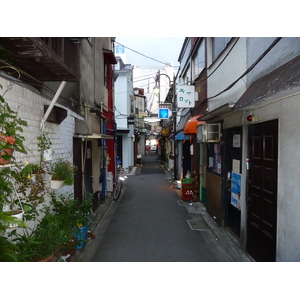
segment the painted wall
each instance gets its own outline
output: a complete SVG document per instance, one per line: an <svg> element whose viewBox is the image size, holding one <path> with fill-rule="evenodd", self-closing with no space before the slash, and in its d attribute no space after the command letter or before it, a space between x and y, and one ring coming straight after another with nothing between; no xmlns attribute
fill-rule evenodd
<svg viewBox="0 0 300 300"><path fill-rule="evenodd" d="M132 67L131 65L125 65L120 58L117 58L118 63L116 66L115 73L119 75L115 83L115 104L116 108L115 113L115 119L117 126L117 130L129 130L129 133L117 133L122 136L122 145L123 152L122 167L126 169L132 168L134 164L134 143L134 133L133 126L127 124L127 117L135 113L131 113L131 103L134 104L134 95L132 78L133 74Z"/></svg>
<svg viewBox="0 0 300 300"><path fill-rule="evenodd" d="M17 160L21 163L39 163L40 155L37 145L37 138L40 133L40 123L44 115L44 105L49 105L51 100L44 97L38 92L29 86L14 84L10 81L0 76L0 84L4 87L0 91L2 95L5 90L10 87L4 97L12 109L19 110L19 116L27 122L28 126L24 128L24 135L25 139L24 144L26 150L28 154L23 154L16 152L14 154ZM53 160L62 159L73 161L73 138L75 130L75 117L82 118L75 113L67 109L68 115L66 119L60 124L56 124L47 122L45 124L44 131L48 133L52 143L52 152ZM58 191L61 193L73 193L74 189L73 186L65 186ZM29 227L34 226L34 223L27 222ZM21 234L23 229L18 229ZM47 198L45 203L48 203L49 199ZM50 182L50 178L48 174L49 184ZM57 106L61 106L58 103Z"/></svg>
<svg viewBox="0 0 300 300"><path fill-rule="evenodd" d="M213 63L211 60L212 46L212 42L211 38L207 38L207 42L208 70L207 75L209 76L207 82L207 94L208 98L213 97L221 92L225 89L231 84L241 75L245 72L246 68L246 38L239 38L239 40L225 60L221 63L223 59L227 54L231 48L235 40L233 40L220 56ZM209 111L213 110L224 104L237 101L246 89L246 84L244 79L237 82L234 86L227 91L212 99L209 99L208 103L208 107ZM216 68L218 68L216 72L214 72Z"/></svg>
<svg viewBox="0 0 300 300"><path fill-rule="evenodd" d="M247 76L247 86L249 86L256 80L267 74L300 54L300 37L286 37L281 39L255 67ZM250 67L263 53L272 43L276 39L273 37L252 37L247 39L247 67Z"/></svg>
<svg viewBox="0 0 300 300"><path fill-rule="evenodd" d="M300 203L299 199L300 191L299 183L300 175L300 168L298 168L298 163L300 159L300 153L298 150L300 146L300 135L297 123L294 121L298 118L300 111L300 90L299 88L293 92L297 93L291 97L286 97L279 99L275 98L271 99L275 102L265 107L261 106L253 110L259 122L275 119L279 119L279 138L278 173L278 200L277 223L277 261L300 261L300 220L299 216L300 208Z"/></svg>

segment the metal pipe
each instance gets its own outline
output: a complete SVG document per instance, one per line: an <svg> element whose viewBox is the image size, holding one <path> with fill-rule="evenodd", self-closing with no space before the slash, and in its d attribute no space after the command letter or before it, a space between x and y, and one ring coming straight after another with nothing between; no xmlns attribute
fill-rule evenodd
<svg viewBox="0 0 300 300"><path fill-rule="evenodd" d="M44 122L45 123L53 108L63 89L66 84L66 81L62 81L52 100L44 116L41 121L40 126L40 130L42 130L44 126Z"/></svg>

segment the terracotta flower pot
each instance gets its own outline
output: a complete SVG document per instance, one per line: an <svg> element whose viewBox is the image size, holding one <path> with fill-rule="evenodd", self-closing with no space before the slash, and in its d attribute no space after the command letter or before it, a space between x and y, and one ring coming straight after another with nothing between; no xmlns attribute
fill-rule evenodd
<svg viewBox="0 0 300 300"><path fill-rule="evenodd" d="M15 149L5 149L1 152L1 156L6 155L12 155L14 150ZM11 159L5 161L3 157L1 157L0 160L0 164L6 165L10 163Z"/></svg>

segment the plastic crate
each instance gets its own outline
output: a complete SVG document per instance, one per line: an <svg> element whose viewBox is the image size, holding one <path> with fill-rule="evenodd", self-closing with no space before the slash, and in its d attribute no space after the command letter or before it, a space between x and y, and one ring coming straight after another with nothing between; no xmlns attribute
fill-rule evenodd
<svg viewBox="0 0 300 300"><path fill-rule="evenodd" d="M193 178L182 178L181 180L182 184L192 184L193 182Z"/></svg>
<svg viewBox="0 0 300 300"><path fill-rule="evenodd" d="M181 194L182 200L192 200L193 194L194 194L194 190L192 189L182 189Z"/></svg>
<svg viewBox="0 0 300 300"><path fill-rule="evenodd" d="M193 184L182 184L182 189L193 189Z"/></svg>

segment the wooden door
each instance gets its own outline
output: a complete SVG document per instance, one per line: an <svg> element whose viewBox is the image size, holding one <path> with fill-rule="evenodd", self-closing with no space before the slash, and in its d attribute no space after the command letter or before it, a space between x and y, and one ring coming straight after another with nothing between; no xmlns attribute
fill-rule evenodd
<svg viewBox="0 0 300 300"><path fill-rule="evenodd" d="M276 261L276 238L277 216L277 178L278 156L278 121L274 120L249 126L249 156L250 162L249 166L247 204L247 252L257 261Z"/></svg>

